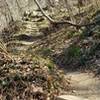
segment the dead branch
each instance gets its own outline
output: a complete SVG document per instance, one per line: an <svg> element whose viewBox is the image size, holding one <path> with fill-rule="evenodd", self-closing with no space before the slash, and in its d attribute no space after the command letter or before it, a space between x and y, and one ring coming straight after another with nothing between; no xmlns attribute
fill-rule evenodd
<svg viewBox="0 0 100 100"><path fill-rule="evenodd" d="M78 28L85 27L92 25L96 25L99 21L100 22L100 20L98 21L93 22L86 24L75 24L71 22L67 21L56 21L54 20L46 14L41 6L38 1L39 0L34 0L36 4L40 10L43 15L51 22L49 23L56 24L67 24L71 26L73 26L77 28L78 26Z"/></svg>
<svg viewBox="0 0 100 100"><path fill-rule="evenodd" d="M52 23L56 22L46 14L40 5L38 1L39 0L34 0L41 12L51 23Z"/></svg>

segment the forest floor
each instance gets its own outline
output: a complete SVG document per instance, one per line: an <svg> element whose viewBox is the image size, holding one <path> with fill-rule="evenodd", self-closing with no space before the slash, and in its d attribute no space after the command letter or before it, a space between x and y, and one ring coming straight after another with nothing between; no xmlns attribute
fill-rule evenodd
<svg viewBox="0 0 100 100"><path fill-rule="evenodd" d="M96 31L91 33L90 29L88 31L84 29L86 31L80 30L78 31L74 28L67 25L58 25L54 26L49 23L48 22L40 13L38 16L36 15L29 16L25 16L24 21L20 22L16 22L15 28L13 25L13 30L14 28L15 32L13 32L9 30L3 32L9 32L11 34L10 35L6 37L5 33L3 36L3 41L4 41L8 51L14 61L13 62L8 60L3 59L1 64L0 75L1 75L0 80L0 84L1 82L2 86L0 86L0 94L1 100L5 100L5 98L8 100L13 97L19 100L31 100L27 97L33 98L37 100L47 100L47 96L48 96L52 99L49 100L53 100L52 98L56 95L60 95L62 94L75 96L85 98L88 100L99 100L100 98L99 93L100 95L100 85L99 87L100 82L99 78L96 76L100 74L98 68L99 70L100 62L99 64L100 58L100 43L99 41L100 35L96 33L97 32L100 32L98 27L99 25L96 26ZM66 91L62 91L60 94L59 91L64 90L61 88L66 88ZM85 36L87 34L90 36ZM84 100L86 99L82 99L80 100ZM4 55L3 58L5 57ZM11 91L14 90L13 92Z"/></svg>

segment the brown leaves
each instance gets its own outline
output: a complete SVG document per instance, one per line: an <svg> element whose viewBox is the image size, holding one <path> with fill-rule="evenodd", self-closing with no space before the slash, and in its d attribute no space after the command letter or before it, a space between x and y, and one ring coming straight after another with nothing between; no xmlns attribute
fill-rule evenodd
<svg viewBox="0 0 100 100"><path fill-rule="evenodd" d="M1 73L0 80L0 97L2 98L1 100L7 99L20 100L47 100L48 96L50 98L52 98L60 93L61 90L65 88L68 88L68 84L69 84L65 79L62 73L56 67L52 67L52 70L47 66L48 64L52 66L54 66L53 64L49 63L49 61L45 59L41 58L34 58L33 60L28 58L16 58L14 62L11 62L3 64L4 65L0 67L0 75Z"/></svg>

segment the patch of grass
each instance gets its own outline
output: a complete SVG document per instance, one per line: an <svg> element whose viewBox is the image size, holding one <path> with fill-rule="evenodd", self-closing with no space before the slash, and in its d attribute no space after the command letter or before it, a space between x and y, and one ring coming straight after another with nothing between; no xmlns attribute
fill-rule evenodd
<svg viewBox="0 0 100 100"><path fill-rule="evenodd" d="M72 38L74 34L74 32L67 32L68 39Z"/></svg>
<svg viewBox="0 0 100 100"><path fill-rule="evenodd" d="M50 71L51 70L54 69L55 65L54 64L50 59L49 61L46 65Z"/></svg>
<svg viewBox="0 0 100 100"><path fill-rule="evenodd" d="M33 62L34 60L36 64L40 64L42 66L47 66L49 70L51 70L55 68L55 64L53 63L51 59L47 58L44 58L39 55L35 55L33 58Z"/></svg>
<svg viewBox="0 0 100 100"><path fill-rule="evenodd" d="M81 48L77 46L73 45L69 48L68 49L67 54L69 58L72 57L79 57L81 54Z"/></svg>

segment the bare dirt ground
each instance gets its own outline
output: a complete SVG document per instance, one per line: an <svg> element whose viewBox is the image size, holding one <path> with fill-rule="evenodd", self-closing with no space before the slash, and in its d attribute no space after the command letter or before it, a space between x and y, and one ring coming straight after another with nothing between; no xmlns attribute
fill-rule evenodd
<svg viewBox="0 0 100 100"><path fill-rule="evenodd" d="M93 74L92 74L77 72L71 72L73 73L68 73L66 76L71 78L71 85L73 88L73 93L69 95L71 95L79 97L86 98L88 100L100 100L100 78L99 80L96 76L95 78Z"/></svg>

